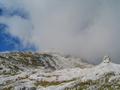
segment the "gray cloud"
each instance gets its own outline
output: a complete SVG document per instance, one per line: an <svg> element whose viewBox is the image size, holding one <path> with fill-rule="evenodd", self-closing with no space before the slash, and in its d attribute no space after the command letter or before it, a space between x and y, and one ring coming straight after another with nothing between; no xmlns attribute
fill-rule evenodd
<svg viewBox="0 0 120 90"><path fill-rule="evenodd" d="M55 49L55 50L74 55L86 58L87 59L91 62L99 62L98 58L102 57L107 54L111 56L116 62L120 62L119 59L120 47L119 49L120 43L119 39L120 27L120 5L119 7L120 1L118 0L33 0L22 0L18 2L17 3L21 5L22 4L26 10L30 13L31 19L32 20L27 21L21 20L23 21L19 21L19 19L14 20L12 21L16 22L11 25L11 22L9 26L16 27L10 31L13 34L21 38L26 42L31 42L35 44L38 49L38 51L51 50ZM17 24L18 26L15 25Z"/></svg>

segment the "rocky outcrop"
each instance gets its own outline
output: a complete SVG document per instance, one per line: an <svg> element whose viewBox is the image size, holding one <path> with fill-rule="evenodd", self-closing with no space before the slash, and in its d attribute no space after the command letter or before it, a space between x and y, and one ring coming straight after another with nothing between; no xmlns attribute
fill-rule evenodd
<svg viewBox="0 0 120 90"><path fill-rule="evenodd" d="M15 90L37 90L36 87L27 87L25 86L21 87L21 86L14 89Z"/></svg>
<svg viewBox="0 0 120 90"><path fill-rule="evenodd" d="M19 52L16 52L12 53L4 53L0 54L0 90L120 90L120 65L112 62L110 57L109 56L105 56L102 62L98 65L93 66L82 61L81 59L72 57L70 56L65 56L60 54L54 53L34 53L28 52L30 53Z"/></svg>
<svg viewBox="0 0 120 90"><path fill-rule="evenodd" d="M25 52L27 53L23 52L14 52L10 53L4 53L0 54L0 60L4 62L4 61L10 64L13 64L17 66L21 66L20 65L24 67L30 67L28 66L36 67L36 68L40 66L45 68L46 69L50 69L54 70L68 68L72 68L76 67L85 68L90 67L93 65L84 62L79 58L68 57L58 54L54 53L56 54L52 53L37 53Z"/></svg>
<svg viewBox="0 0 120 90"><path fill-rule="evenodd" d="M103 63L108 63L112 62L110 57L108 56L104 56L103 61Z"/></svg>

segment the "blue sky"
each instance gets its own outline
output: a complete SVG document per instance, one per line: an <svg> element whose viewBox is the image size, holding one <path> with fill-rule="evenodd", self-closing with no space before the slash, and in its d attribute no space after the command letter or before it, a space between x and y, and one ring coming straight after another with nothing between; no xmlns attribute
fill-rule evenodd
<svg viewBox="0 0 120 90"><path fill-rule="evenodd" d="M119 42L120 34L120 0L0 0L0 51L26 51L30 50L37 51L47 51L54 50L56 51L74 55L77 56L82 56L82 57L90 60L91 61L95 61L97 57L98 58L102 57L105 55L109 55L115 59L113 60L119 61L120 55L120 40Z"/></svg>
<svg viewBox="0 0 120 90"><path fill-rule="evenodd" d="M34 46L35 45L33 45L29 43L30 44L26 47L24 46L22 40L18 37L13 35L9 32L10 28L9 28L8 24L7 24L3 22L1 23L0 24L0 52L9 51L34 51L36 50ZM11 18L17 16L21 18L22 19L24 19L29 20L29 16L27 12L26 12L21 8L11 8L13 9L5 7L4 5L0 3L0 17L9 18Z"/></svg>
<svg viewBox="0 0 120 90"><path fill-rule="evenodd" d="M19 38L12 36L11 35L7 30L9 28L4 24L0 24L0 50L1 52L8 51L35 51L35 47L33 45L27 46L29 47L24 47L22 44L22 42Z"/></svg>

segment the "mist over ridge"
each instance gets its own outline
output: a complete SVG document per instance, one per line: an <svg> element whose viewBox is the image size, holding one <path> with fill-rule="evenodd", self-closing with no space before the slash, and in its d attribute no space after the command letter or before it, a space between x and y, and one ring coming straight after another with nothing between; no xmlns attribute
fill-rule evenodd
<svg viewBox="0 0 120 90"><path fill-rule="evenodd" d="M120 5L119 7L120 1L106 0L107 1L95 0L33 0L35 1L23 0L19 1L13 0L9 1L5 0L0 0L0 4L9 9L10 12L7 12L7 9L1 7L3 11L7 13L0 14L0 23L4 23L8 25L10 29L8 29L12 36L15 36L19 38L22 42L24 47L28 47L29 43L34 44L38 53L40 50L40 52L48 50L54 50L59 51L64 53L82 57L90 61L91 62L99 62L99 58L100 58L107 54L113 58L113 61L120 63L119 59L120 57L119 52L120 54L120 40L119 42L120 34L120 24ZM15 11L15 9L20 11L19 14L12 14L12 16L10 16L12 11Z"/></svg>

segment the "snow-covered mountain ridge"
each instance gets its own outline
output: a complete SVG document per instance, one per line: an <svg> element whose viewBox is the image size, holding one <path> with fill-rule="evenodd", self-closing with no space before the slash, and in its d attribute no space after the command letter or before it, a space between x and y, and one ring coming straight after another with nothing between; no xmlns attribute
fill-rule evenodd
<svg viewBox="0 0 120 90"><path fill-rule="evenodd" d="M118 64L113 63L111 59L107 56L104 57L103 62L102 62L98 65L95 66L87 63L80 59L69 56L62 55L57 53L31 53L15 52L13 53L1 53L0 56L0 90L120 90L120 65Z"/></svg>

